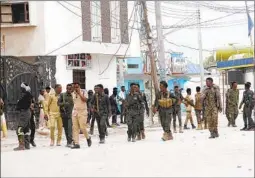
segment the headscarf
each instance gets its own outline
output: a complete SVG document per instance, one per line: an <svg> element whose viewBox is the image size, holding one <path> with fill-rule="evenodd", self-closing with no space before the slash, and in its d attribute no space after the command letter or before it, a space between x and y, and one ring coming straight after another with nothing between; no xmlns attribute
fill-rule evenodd
<svg viewBox="0 0 255 178"><path fill-rule="evenodd" d="M21 88L25 89L25 91L30 92L31 92L31 88L28 86L29 85L23 82L21 84Z"/></svg>

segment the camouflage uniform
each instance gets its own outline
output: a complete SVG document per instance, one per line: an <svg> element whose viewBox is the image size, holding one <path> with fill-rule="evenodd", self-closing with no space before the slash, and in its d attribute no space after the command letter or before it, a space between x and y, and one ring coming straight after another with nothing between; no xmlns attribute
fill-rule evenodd
<svg viewBox="0 0 255 178"><path fill-rule="evenodd" d="M241 130L244 130L249 129L254 127L254 120L253 122L251 115L252 115L252 111L254 106L253 94L254 95L253 91L249 90L247 90L243 92L243 96L242 100L240 104L240 108L244 103L243 112L243 116L244 124L245 128ZM248 121L248 126L247 124Z"/></svg>
<svg viewBox="0 0 255 178"><path fill-rule="evenodd" d="M176 99L176 102L174 103L173 110L173 122L174 132L176 132L176 116L178 117L179 125L179 132L182 133L182 124L181 109L181 104L183 99L184 99L181 93L179 92L174 92L174 95Z"/></svg>
<svg viewBox="0 0 255 178"><path fill-rule="evenodd" d="M203 93L202 99L204 100L204 116L208 123L208 127L211 134L211 137L209 138L214 138L219 136L218 131L218 112L222 110L222 106L220 94L220 90L218 86L214 85L211 87L205 87L205 88L202 93Z"/></svg>
<svg viewBox="0 0 255 178"><path fill-rule="evenodd" d="M201 100L202 94L199 92L195 94L195 105L194 109L195 107L195 112L197 120L198 126L197 130L201 130L203 129L202 126L202 115L203 105Z"/></svg>
<svg viewBox="0 0 255 178"><path fill-rule="evenodd" d="M146 96L144 93L140 92L141 97L143 101L143 105L142 106L140 118L138 122L139 122L138 125L137 138L138 140L145 139L144 126L144 113L146 108L146 114L149 115L149 109L147 101Z"/></svg>
<svg viewBox="0 0 255 178"><path fill-rule="evenodd" d="M154 104L155 107L159 112L160 121L164 132L162 139L162 140L166 141L167 140L173 139L173 138L170 127L172 118L173 110L173 105L171 105L168 107L164 107L160 106L160 102L158 102L162 99L169 99L173 102L171 104L175 102L175 96L169 92L163 93L164 92L159 92L156 96L156 98Z"/></svg>
<svg viewBox="0 0 255 178"><path fill-rule="evenodd" d="M228 91L226 97L226 113L229 123L229 125L231 125L235 127L235 121L238 115L238 111L239 95L239 90L237 89L228 89Z"/></svg>
<svg viewBox="0 0 255 178"><path fill-rule="evenodd" d="M130 93L127 95L125 105L126 103L126 116L128 128L127 134L128 132L128 141L130 141L132 136L132 141L134 142L136 137L138 125L141 117L141 115L143 111L142 109L143 105L143 100L140 94L136 92L134 94Z"/></svg>

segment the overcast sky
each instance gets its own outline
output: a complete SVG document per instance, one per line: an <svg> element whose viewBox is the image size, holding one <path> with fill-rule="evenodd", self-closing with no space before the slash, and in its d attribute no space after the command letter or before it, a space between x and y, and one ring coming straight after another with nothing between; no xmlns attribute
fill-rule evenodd
<svg viewBox="0 0 255 178"><path fill-rule="evenodd" d="M226 46L230 43L236 43L236 45L250 45L250 40L248 37L247 13L242 13L240 14L234 14L222 19L210 22L210 25L206 25L207 28L202 28L202 41L203 49L210 50ZM189 4L193 2L180 2L179 5L176 5L172 2L161 2L162 12L162 22L164 26L169 26L175 24L180 21L184 21L183 24L192 24L197 23L197 19L195 15L197 7ZM172 33L167 36L167 40L174 43L178 45L184 45L189 46L194 48L198 48L198 32L197 28L190 29L184 28ZM183 52L185 56L194 62L198 62L199 50L190 49L185 47L176 46L165 41L165 49L166 51L170 50L178 52ZM201 13L201 22L232 14L235 12L232 10L228 13L223 12L219 12L220 9L214 10L209 9L205 7L200 7ZM245 1L204 1L201 3L208 3L213 5L213 8L223 5L230 7L241 7L245 8ZM147 2L149 13L149 21L152 26L156 25L154 9L154 2ZM211 52L203 51L203 58L209 56ZM254 23L254 12L250 12L250 16L251 16ZM251 1L248 1L248 7L255 3ZM175 29L165 29L164 33L174 30ZM133 39L137 41L137 33ZM129 14L131 14L131 9L129 7ZM254 34L254 27L251 33ZM239 25L229 26L233 24L237 24ZM131 49L135 49L134 45ZM215 26L221 27L219 28L216 28ZM222 27L223 26L228 26L226 27Z"/></svg>

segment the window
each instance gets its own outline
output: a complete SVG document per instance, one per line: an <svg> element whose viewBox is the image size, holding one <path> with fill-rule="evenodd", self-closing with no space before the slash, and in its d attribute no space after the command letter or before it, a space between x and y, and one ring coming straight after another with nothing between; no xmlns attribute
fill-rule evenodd
<svg viewBox="0 0 255 178"><path fill-rule="evenodd" d="M132 69L136 69L139 68L139 65L137 64L128 64L128 68Z"/></svg>
<svg viewBox="0 0 255 178"><path fill-rule="evenodd" d="M80 84L81 89L85 89L86 87L86 77L85 70L73 70L73 82L79 82Z"/></svg>
<svg viewBox="0 0 255 178"><path fill-rule="evenodd" d="M11 23L15 24L20 23L29 23L29 6L27 2L25 2L21 3L5 4L1 4L1 23Z"/></svg>

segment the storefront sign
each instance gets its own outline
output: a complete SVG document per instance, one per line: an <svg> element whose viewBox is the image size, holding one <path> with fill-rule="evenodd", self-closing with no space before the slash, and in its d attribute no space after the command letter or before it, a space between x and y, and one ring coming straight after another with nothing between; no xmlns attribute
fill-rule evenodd
<svg viewBox="0 0 255 178"><path fill-rule="evenodd" d="M91 59L92 59L90 54L81 53L79 54L71 54L66 56L66 59L67 69L81 69L83 70L91 68Z"/></svg>
<svg viewBox="0 0 255 178"><path fill-rule="evenodd" d="M252 58L246 58L242 59L232 60L217 62L217 68L221 70L231 69L238 68L243 68L250 67L254 66L254 59Z"/></svg>

